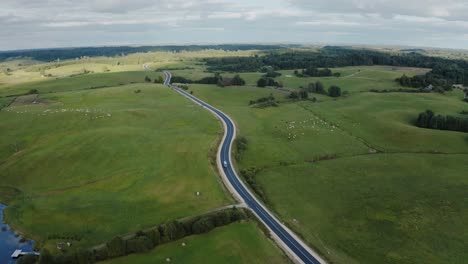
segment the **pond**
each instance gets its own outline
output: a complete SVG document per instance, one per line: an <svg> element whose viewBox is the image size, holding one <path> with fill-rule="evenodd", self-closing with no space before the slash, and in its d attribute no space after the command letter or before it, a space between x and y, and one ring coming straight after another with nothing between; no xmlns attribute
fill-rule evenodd
<svg viewBox="0 0 468 264"><path fill-rule="evenodd" d="M3 217L3 211L7 206L0 203L0 263L4 264L11 264L15 263L15 260L11 258L11 254L17 249L21 249L21 250L29 252L33 251L34 241L22 241L22 237L16 233L4 222Z"/></svg>

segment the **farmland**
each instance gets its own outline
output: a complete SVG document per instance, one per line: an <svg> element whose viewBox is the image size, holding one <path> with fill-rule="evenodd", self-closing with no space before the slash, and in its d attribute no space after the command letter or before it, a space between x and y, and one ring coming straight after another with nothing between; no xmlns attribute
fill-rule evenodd
<svg viewBox="0 0 468 264"><path fill-rule="evenodd" d="M6 213L6 220L13 226L43 244L55 237L68 237L76 239L76 243L89 246L108 239L113 236L178 218L196 214L231 203L224 194L217 175L210 164L209 154L216 143L220 127L212 117L161 85L149 84L134 84L102 89L79 90L40 95L34 104L19 100L1 111L1 175L3 187L13 186L22 192L10 204ZM195 195L197 191L201 193L199 197Z"/></svg>
<svg viewBox="0 0 468 264"><path fill-rule="evenodd" d="M468 183L463 171L468 171L466 163L468 139L464 133L421 129L411 123L422 109L435 109L439 112L456 115L467 106L460 100L463 96L459 90L443 94L381 93L368 93L368 89L386 89L397 86L392 79L396 74L392 70L365 68L375 80L375 85L369 85L367 78L354 77L364 73L362 67L346 68L349 73L359 73L354 76L314 78L282 77L287 89L296 89L310 81L320 81L326 84L337 83L350 94L337 100L321 95L310 95L319 98L319 102L288 100L285 92L267 88L243 87L218 87L206 85L190 85L194 94L225 111L238 123L239 134L248 140L248 146L239 163L239 170L256 168L255 182L264 193L263 199L286 221L289 226L304 236L309 243L332 261L340 263L412 263L416 259L438 263L460 263L467 257L463 248L468 238L460 230L467 230L463 222L467 220L468 213L463 205L463 190ZM279 102L279 106L262 109L249 107L249 100L272 94ZM406 74L410 75L419 70L411 69ZM438 250L440 244L446 245L443 250Z"/></svg>
<svg viewBox="0 0 468 264"><path fill-rule="evenodd" d="M465 207L467 180L468 138L467 133L418 128L413 122L420 112L430 109L438 113L462 117L461 111L468 111L462 91L430 92L394 92L403 87L394 80L404 74L410 77L427 73L431 69L393 66L354 66L330 68L341 76L315 77L297 77L292 70L277 70L281 75L273 79L284 87L255 87L263 72L218 72L225 77L240 75L247 85L222 87L205 84L188 84L188 91L225 112L235 121L239 135L246 139L247 147L235 162L239 174L250 173L248 181L261 200L276 213L278 217L324 257L334 263L462 263L466 258L468 212ZM226 192L214 166L214 155L223 128L209 113L163 86L152 81L162 76L161 69L170 68L173 75L193 80L211 76L203 59L230 56L251 57L259 51L232 51L206 50L194 52L160 52L131 54L127 56L83 58L45 63L29 60L3 62L0 67L11 71L0 73L0 201L9 204L4 216L11 226L57 254L56 244L66 239L73 241L73 249L86 248L105 242L117 235L127 234L171 220L200 214L235 202ZM111 260L107 263L146 263L163 262L168 257L178 262L224 262L228 259L236 263L285 262L284 256L260 231L252 220L223 227L206 234L184 238L188 245L182 249L179 241L160 246L152 251ZM326 89L334 84L342 89L342 96L333 98L325 94L309 93L307 101L291 98L289 93L298 91L320 81ZM250 102L267 97L273 98L277 106L256 107ZM218 250L231 247L234 253Z"/></svg>
<svg viewBox="0 0 468 264"><path fill-rule="evenodd" d="M148 253L142 254L136 254L104 262L102 264L139 263L164 263L168 257L171 262L182 263L287 263L288 259L283 256L272 242L264 238L254 223L237 223L215 230L210 233L200 236L194 236L162 246Z"/></svg>

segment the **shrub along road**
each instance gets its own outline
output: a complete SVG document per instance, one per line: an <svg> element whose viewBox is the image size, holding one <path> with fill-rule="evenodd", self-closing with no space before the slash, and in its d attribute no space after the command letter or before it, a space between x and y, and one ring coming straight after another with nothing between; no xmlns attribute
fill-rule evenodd
<svg viewBox="0 0 468 264"><path fill-rule="evenodd" d="M225 129L225 134L218 153L218 166L227 183L230 190L233 191L236 197L247 204L248 208L261 220L270 231L275 239L279 244L294 260L299 262L316 264L325 262L290 230L285 226L265 207L264 207L243 183L233 168L231 160L231 149L233 140L234 140L236 131L234 123L229 117L217 109L177 87L170 84L171 76L170 72L165 72L165 82L163 83L177 92L205 108L217 116L222 122Z"/></svg>

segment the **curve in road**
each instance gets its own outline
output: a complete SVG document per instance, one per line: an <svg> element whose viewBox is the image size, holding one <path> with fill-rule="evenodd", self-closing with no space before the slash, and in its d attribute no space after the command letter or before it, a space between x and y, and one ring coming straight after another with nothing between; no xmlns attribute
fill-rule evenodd
<svg viewBox="0 0 468 264"><path fill-rule="evenodd" d="M297 261L309 264L316 264L325 263L325 261L319 257L317 253L313 251L290 230L285 226L264 206L257 199L244 184L233 168L230 154L233 141L235 138L236 129L233 121L224 113L185 91L177 87L170 84L171 76L170 72L164 72L166 78L164 84L184 96L212 112L222 121L225 128L225 133L220 150L218 160L218 167L222 169L222 174L228 181L232 188L230 189L235 191L238 198L240 198L247 206L263 223L272 233L281 246ZM227 163L224 167L224 161Z"/></svg>

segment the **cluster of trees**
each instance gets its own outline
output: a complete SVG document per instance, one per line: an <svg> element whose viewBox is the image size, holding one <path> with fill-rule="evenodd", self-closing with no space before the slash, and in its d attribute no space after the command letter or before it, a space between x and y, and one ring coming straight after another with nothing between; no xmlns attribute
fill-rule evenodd
<svg viewBox="0 0 468 264"><path fill-rule="evenodd" d="M446 130L468 132L468 118L462 118L446 115L448 116L436 115L432 110L427 110L424 112L420 113L416 121L416 126L424 128L429 128L433 129Z"/></svg>
<svg viewBox="0 0 468 264"><path fill-rule="evenodd" d="M341 88L335 85L333 85L329 87L328 91L328 95L331 97L340 97L342 93L341 92Z"/></svg>
<svg viewBox="0 0 468 264"><path fill-rule="evenodd" d="M434 91L443 93L444 91L448 91L452 90L452 86L454 83L447 80L442 76L435 75L432 73L428 73L425 75L418 75L411 77L404 75L395 80L402 86L416 88L425 88L432 84Z"/></svg>
<svg viewBox="0 0 468 264"><path fill-rule="evenodd" d="M97 247L91 250L80 250L69 254L57 255L53 255L46 249L42 249L39 259L35 258L27 259L21 264L30 263L49 264L82 264L93 263L116 257L127 255L132 253L145 252L161 244L173 241L189 235L205 233L217 227L226 225L247 218L246 212L242 209L234 208L230 208L178 221L173 221L148 229L139 231L133 234L122 237L122 236L115 237L105 244Z"/></svg>
<svg viewBox="0 0 468 264"><path fill-rule="evenodd" d="M321 74L330 74L323 71L322 73L316 68L327 68L364 65L377 65L400 66L428 68L433 70L424 75L408 82L403 80L401 85L412 87L420 87L430 84L445 89L451 86L451 84L463 84L468 85L468 61L462 60L455 60L436 57L424 56L415 52L407 53L387 53L369 50L361 50L336 47L324 47L319 52L305 51L276 52L270 51L266 56L237 57L223 58L210 58L205 60L210 70L216 70L235 71L239 72L246 71L256 71L267 66L275 70L302 69L308 69L305 71L310 76Z"/></svg>
<svg viewBox="0 0 468 264"><path fill-rule="evenodd" d="M297 99L304 100L308 99L308 93L305 89L301 89L299 92L295 91L290 92L290 95L289 93L288 98L293 99Z"/></svg>
<svg viewBox="0 0 468 264"><path fill-rule="evenodd" d="M258 108L264 108L274 106L274 107L278 106L278 103L275 98L271 93L268 97L262 97L258 99L249 101L249 105Z"/></svg>
<svg viewBox="0 0 468 264"><path fill-rule="evenodd" d="M164 81L162 77L163 76L158 76L158 78L155 78L153 81L150 77L146 76L145 77L144 81L148 83L152 83L150 82L156 83L160 83L160 84L164 83Z"/></svg>
<svg viewBox="0 0 468 264"><path fill-rule="evenodd" d="M200 79L201 80L192 80L179 76L174 76L171 78L172 82L177 83L183 83L188 84L192 83L197 84L215 84L222 87L227 86L241 86L245 85L245 80L244 80L237 74L231 78L227 77L223 77L220 73L215 73L214 76L205 77Z"/></svg>
<svg viewBox="0 0 468 264"><path fill-rule="evenodd" d="M246 137L242 136L240 136L236 138L235 143L235 150L234 155L236 160L239 161L242 159L243 152L244 153L247 149L248 145L248 141Z"/></svg>
<svg viewBox="0 0 468 264"><path fill-rule="evenodd" d="M304 90L311 93L315 93L320 94L327 95L331 97L338 97L342 95L341 89L339 86L333 85L328 88L328 91L326 91L323 84L319 81L315 82L313 82L308 84L308 85Z"/></svg>
<svg viewBox="0 0 468 264"><path fill-rule="evenodd" d="M298 77L322 77L333 76L338 77L342 74L338 73L334 73L328 68L319 69L315 67L311 66L310 67L303 69L302 69L300 73L298 70L294 70L294 74Z"/></svg>
<svg viewBox="0 0 468 264"><path fill-rule="evenodd" d="M313 82L309 83L307 87L305 88L307 92L321 94L327 94L326 90L325 89L323 84L319 81L315 82Z"/></svg>
<svg viewBox="0 0 468 264"><path fill-rule="evenodd" d="M224 77L223 78L220 74L220 77L218 81L218 86L224 87L225 86L244 86L245 84L245 80L244 80L237 74L233 76L235 77L230 78Z"/></svg>
<svg viewBox="0 0 468 264"><path fill-rule="evenodd" d="M268 200L263 189L256 181L256 176L260 170L259 168L255 167L248 167L250 168L242 169L241 168L240 173L247 183L251 188L264 202L268 202Z"/></svg>
<svg viewBox="0 0 468 264"><path fill-rule="evenodd" d="M274 69L270 67L264 67L259 71L266 73L262 76L264 77L273 78L281 76L282 74L278 72L274 71Z"/></svg>
<svg viewBox="0 0 468 264"><path fill-rule="evenodd" d="M278 87L282 87L282 85L281 83L274 80L273 78L269 77L261 77L257 82L257 87L262 87L271 86Z"/></svg>

